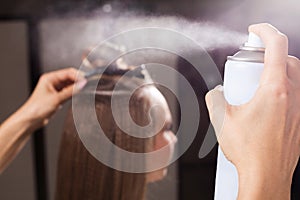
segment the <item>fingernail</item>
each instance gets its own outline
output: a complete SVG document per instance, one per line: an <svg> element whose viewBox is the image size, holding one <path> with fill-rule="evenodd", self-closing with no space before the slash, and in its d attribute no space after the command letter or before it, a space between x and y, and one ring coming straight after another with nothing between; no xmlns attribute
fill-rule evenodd
<svg viewBox="0 0 300 200"><path fill-rule="evenodd" d="M80 81L76 82L76 86L75 86L77 90L80 90L86 85L87 81L86 79L81 79L83 80L78 80Z"/></svg>

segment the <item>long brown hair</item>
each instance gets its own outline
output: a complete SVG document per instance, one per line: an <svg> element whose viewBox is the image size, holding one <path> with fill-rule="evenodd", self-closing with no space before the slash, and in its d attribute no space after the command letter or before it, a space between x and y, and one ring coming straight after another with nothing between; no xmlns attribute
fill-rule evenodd
<svg viewBox="0 0 300 200"><path fill-rule="evenodd" d="M97 160L86 150L77 133L71 108L67 117L61 142L59 155L57 176L56 193L55 200L140 200L144 199L146 188L146 173L128 173L119 171L106 166ZM118 76L104 76L98 85L95 98L95 107L99 123L107 137L117 146L127 151L140 153L145 152L150 152L153 148L153 138L142 139L133 137L123 132L116 124L113 118L111 108L111 96L110 94L119 78ZM151 105L149 99L151 98L147 92L147 88L155 86L152 85L142 87L135 91L129 102L129 107L131 116L136 124L143 126L149 123L148 113ZM88 84L83 92L75 98L84 98L86 95L90 95L89 86ZM84 112L86 105L83 103L80 107L83 117L87 117ZM82 124L82 126L86 126L86 133L93 131L92 127ZM124 110L121 104L118 107L120 116ZM112 151L110 156L116 159L119 157ZM121 89L126 91L126 85ZM120 95L120 102L122 102L122 95Z"/></svg>

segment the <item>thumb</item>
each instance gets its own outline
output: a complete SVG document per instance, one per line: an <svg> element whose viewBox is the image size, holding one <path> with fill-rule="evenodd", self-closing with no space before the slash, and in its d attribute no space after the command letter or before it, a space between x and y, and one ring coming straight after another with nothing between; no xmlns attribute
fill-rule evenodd
<svg viewBox="0 0 300 200"><path fill-rule="evenodd" d="M207 93L205 98L209 113L210 119L215 131L218 140L221 133L223 126L226 114L226 109L227 103L224 97L223 92L223 86L219 85L212 90Z"/></svg>
<svg viewBox="0 0 300 200"><path fill-rule="evenodd" d="M64 103L66 101L74 94L76 94L86 85L87 81L86 79L83 79L79 81L64 88L59 92L60 104Z"/></svg>

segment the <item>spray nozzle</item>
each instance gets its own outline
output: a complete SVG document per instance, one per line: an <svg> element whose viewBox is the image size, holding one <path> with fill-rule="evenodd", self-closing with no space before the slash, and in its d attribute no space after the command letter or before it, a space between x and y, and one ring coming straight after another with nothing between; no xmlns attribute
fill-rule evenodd
<svg viewBox="0 0 300 200"><path fill-rule="evenodd" d="M260 37L255 34L251 32L250 32L248 37L248 41L245 44L245 46L249 47L264 48L265 48L265 46L263 42Z"/></svg>

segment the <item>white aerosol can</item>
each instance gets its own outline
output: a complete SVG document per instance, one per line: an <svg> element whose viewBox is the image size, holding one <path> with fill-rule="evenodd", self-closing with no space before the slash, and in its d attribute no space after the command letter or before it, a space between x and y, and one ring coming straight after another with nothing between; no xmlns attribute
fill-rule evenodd
<svg viewBox="0 0 300 200"><path fill-rule="evenodd" d="M259 37L253 33L250 33L248 40L240 49L234 56L229 56L225 65L224 78L224 94L225 98L229 104L234 105L240 105L248 102L253 96L258 87L260 78L263 70L264 64L264 52L265 48L263 43ZM217 169L215 191L215 200L234 200L237 198L238 190L238 175L237 171L235 167L232 163L227 160L220 148L218 150Z"/></svg>

